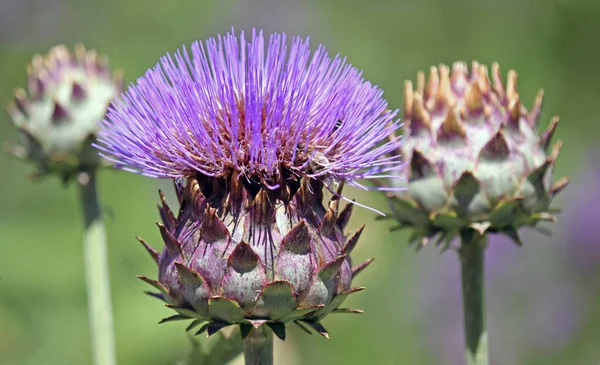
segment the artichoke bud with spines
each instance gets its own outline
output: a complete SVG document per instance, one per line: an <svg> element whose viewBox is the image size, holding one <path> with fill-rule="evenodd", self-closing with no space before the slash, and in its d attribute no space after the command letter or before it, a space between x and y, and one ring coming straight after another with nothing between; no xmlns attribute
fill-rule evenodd
<svg viewBox="0 0 600 365"><path fill-rule="evenodd" d="M349 256L361 234L362 228L352 235L343 234L354 204L341 193L343 185L367 188L359 180L381 178L401 165L399 157L387 157L399 141L384 142L399 125L395 111L388 111L380 89L364 80L361 72L348 64L340 57L330 58L322 45L312 54L307 38L294 37L290 48L284 34L273 34L266 40L261 31L253 31L249 40L243 32L192 44L173 55L166 55L122 95L123 103L112 103L102 127L97 148L120 168L154 177L175 179L180 208L175 215L161 196L159 229L166 247L159 253L140 240L158 264L158 280L141 278L157 289L152 295L163 300L178 313L164 321L192 319L191 327L212 334L224 326L239 325L242 335L270 330L283 339L287 323L328 336L320 320L330 312L361 312L339 307L347 296L362 289L351 287L351 281L370 261L352 269ZM325 189L334 196L328 203L324 197ZM344 208L340 208L340 199L351 203Z"/></svg>
<svg viewBox="0 0 600 365"><path fill-rule="evenodd" d="M539 221L555 221L549 202L569 183L566 177L553 183L553 171L562 142L558 142L551 148L550 143L558 123L558 116L552 119L547 130L539 135L538 128L544 91L538 91L531 112L523 106L516 87L517 73L509 70L506 84L502 81L498 63L493 63L490 81L487 67L474 61L470 70L464 62L456 62L451 69L444 65L432 67L427 82L423 73L419 73L415 91L410 81L406 81L404 93L404 140L398 152L408 162L399 175L409 182L409 190L388 193L391 208L401 228L414 228L410 241L420 248L433 239L447 249L453 238L463 230L473 229L481 233L502 233L521 243L517 231L521 226L535 226Z"/></svg>
<svg viewBox="0 0 600 365"><path fill-rule="evenodd" d="M351 280L372 261L352 268L349 254L355 248L363 228L348 237L342 232L349 220L353 204L339 210L339 199L333 198L325 208L322 204L322 182L303 179L279 191L241 182L242 178L235 173L225 180L202 176L187 179L184 187L179 186L177 195L181 206L177 217L170 209L162 192L159 210L163 222L158 224L165 246L160 254L143 240L139 240L159 266L158 280L140 277L160 292L148 293L162 300L178 313L161 322L192 319L188 331L199 327L195 334L206 332L210 335L229 325L239 325L243 336L247 335L252 327L268 325L279 338L285 339L285 325L294 322L307 332L311 329L326 337L329 335L319 321L330 312L360 313L361 311L339 307L347 296L364 288L351 288Z"/></svg>
<svg viewBox="0 0 600 365"><path fill-rule="evenodd" d="M27 90L15 89L14 99L7 108L8 113L20 134L22 144L9 147L9 152L18 158L31 161L37 165L36 176L42 176L52 173L58 174L66 181L81 172L88 172L107 164L107 161L99 157L97 151L90 145L96 141L96 135L99 129L98 122L104 118L109 104L119 95L123 88L123 73L118 71L111 75L107 57L99 55L94 51L86 51L82 45L77 45L72 53L65 47L60 45L51 49L47 56L35 55L27 69Z"/></svg>

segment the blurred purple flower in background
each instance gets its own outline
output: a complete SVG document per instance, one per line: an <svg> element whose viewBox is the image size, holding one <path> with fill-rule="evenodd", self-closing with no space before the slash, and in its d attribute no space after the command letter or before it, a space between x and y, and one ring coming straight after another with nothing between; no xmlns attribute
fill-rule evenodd
<svg viewBox="0 0 600 365"><path fill-rule="evenodd" d="M565 244L562 248L569 258L569 262L581 276L590 272L598 272L598 266L600 262L600 217L597 212L600 205L600 193L598 189L598 181L600 181L600 149L590 153L586 164L582 167L583 172L577 179L573 179L573 187L561 215L561 224L565 229L557 234Z"/></svg>
<svg viewBox="0 0 600 365"><path fill-rule="evenodd" d="M600 193L594 186L600 178L600 164L584 168L578 178L573 179L574 188L565 193L562 213L558 216L559 222L551 237L526 229L522 230L524 246L520 248L516 246L507 238L499 235L490 236L489 247L486 253L486 288L488 311L488 325L491 330L490 343L491 363L497 365L514 365L545 358L565 347L582 332L590 311L590 305L598 295L597 283L600 270L600 219L596 213L600 200ZM426 249L416 257L424 262L420 266L423 290L414 298L422 309L420 313L427 338L427 346L433 349L438 363L457 365L465 363L462 348L464 342L463 329L460 269L457 256L451 253L441 255L434 249Z"/></svg>

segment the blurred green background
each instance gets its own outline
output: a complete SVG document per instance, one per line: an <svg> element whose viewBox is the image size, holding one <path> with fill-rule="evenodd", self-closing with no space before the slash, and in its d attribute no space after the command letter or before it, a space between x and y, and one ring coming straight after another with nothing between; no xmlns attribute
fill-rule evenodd
<svg viewBox="0 0 600 365"><path fill-rule="evenodd" d="M504 76L510 67L518 70L520 95L529 108L538 87L545 88L544 127L554 114L562 115L557 137L565 141L556 176L570 175L575 185L555 202L571 212L550 228L556 232L553 238L531 233L524 248L506 248L495 257L493 248L487 256L493 270L487 289L493 364L590 364L600 364L600 256L583 272L576 258L600 252L600 236L589 233L586 246L570 239L574 231L600 226L600 204L590 208L590 199L599 196L597 181L591 181L590 169L600 169L600 154L592 152L598 143L599 65L600 2L590 0L420 1L369 0L227 0L217 1L97 0L1 0L0 5L0 100L9 100L15 87L24 86L26 65L34 53L43 53L58 42L71 46L78 41L109 55L112 67L125 69L127 82L135 80L162 55L190 42L228 31L253 28L311 36L313 45L324 43L332 54L342 53L372 81L385 90L385 95L393 108L401 108L403 81L438 63L459 60L500 63ZM49 365L91 364L80 244L82 226L75 188L64 189L55 177L31 184L25 177L33 168L0 153L0 355L0 364ZM386 232L392 223L376 221L373 213L357 208L349 229L368 223L354 260L377 256L377 260L357 281L368 289L346 301L348 306L365 309L364 316L332 315L324 321L332 337L330 341L292 329L285 345L276 339L279 364L460 364L462 339L460 302L457 297L458 263L453 252L440 255L433 247L416 254L406 246L406 235ZM139 274L155 277L155 265L134 238L138 234L160 248L156 222L157 188L170 189L170 183L108 170L100 176L101 199L108 216L107 224L119 364L174 364L185 357L191 347L180 322L158 325L159 319L173 314L157 301L144 295L145 285L134 277ZM0 117L0 134L2 141L16 141L16 133L6 114ZM383 197L350 190L347 194L386 210ZM587 225L568 224L577 219L578 199L587 209Z"/></svg>

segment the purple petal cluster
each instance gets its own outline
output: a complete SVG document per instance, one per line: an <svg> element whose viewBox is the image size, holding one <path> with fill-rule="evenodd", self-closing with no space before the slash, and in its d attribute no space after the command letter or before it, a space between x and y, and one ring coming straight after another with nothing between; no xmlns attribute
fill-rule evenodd
<svg viewBox="0 0 600 365"><path fill-rule="evenodd" d="M196 43L164 57L112 105L102 125L98 148L121 168L153 177L175 178L202 175L220 178L236 171L250 180L275 190L292 176L304 176L329 182L338 181L362 187L356 179L382 177L386 171L400 167L399 156L385 157L398 146L398 141L389 141L388 137L398 126L396 111L389 111L380 89L364 80L360 71L338 56L331 59L323 45L311 52L308 38L295 37L289 46L285 34L272 34L266 44L262 32L253 31L251 39L247 40L243 32L237 37L233 32L226 35Z"/></svg>

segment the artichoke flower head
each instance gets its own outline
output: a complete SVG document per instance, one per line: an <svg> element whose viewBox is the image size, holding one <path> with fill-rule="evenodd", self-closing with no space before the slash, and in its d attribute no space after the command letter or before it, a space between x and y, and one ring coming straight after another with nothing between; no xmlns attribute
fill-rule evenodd
<svg viewBox="0 0 600 365"><path fill-rule="evenodd" d="M8 112L21 137L21 144L10 147L10 152L18 158L30 161L37 165L36 176L43 176L55 172L66 181L80 172L87 172L108 164L98 154L91 144L96 140L96 135L99 130L99 123L105 116L108 106L121 91L123 86L123 77L122 72L111 73L107 58L98 54L94 51L86 51L82 45L78 45L72 53L64 46L53 47L47 56L36 55L27 69L27 91L20 89L15 90L13 102L8 105Z"/></svg>
<svg viewBox="0 0 600 365"><path fill-rule="evenodd" d="M452 239L465 230L473 229L482 235L488 233L503 233L521 245L517 230L524 226L535 226L538 222L556 220L549 203L568 183L566 177L554 183L553 172L562 142L551 145L551 140L558 123L558 116L552 119L547 130L540 134L538 129L544 91L540 90L530 112L523 106L516 87L517 73L509 70L506 83L502 81L498 64L492 64L490 81L487 67L474 61L470 69L462 62L456 62L451 69L444 65L432 67L427 82L423 73L419 73L415 91L410 81L405 82L404 99L404 140L398 151L407 163L398 175L409 182L407 190L388 193L391 208L401 228L413 228L410 242L420 248L433 239L439 245L448 248Z"/></svg>
<svg viewBox="0 0 600 365"><path fill-rule="evenodd" d="M251 40L233 34L209 40L165 57L124 94L123 100L112 105L102 127L98 148L119 167L153 177L175 179L179 208L175 213L161 194L159 230L166 247L160 253L141 241L158 265L158 280L141 277L159 291L154 294L178 313L165 320L193 319L190 329L200 326L198 332L211 334L226 326L239 324L244 336L254 327L268 325L279 338L285 338L285 324L292 323L328 336L319 321L330 312L355 312L339 307L347 296L362 289L351 287L352 278L369 263L353 266L349 255L358 242L362 228L351 234L344 233L353 206L340 207L342 185L362 186L357 179L377 177L401 165L399 158L384 157L398 146L398 141L385 141L398 124L378 89L362 79L361 74L339 57L330 59L322 46L311 55L307 39L294 38L288 54L285 35L273 34L266 48L262 33L253 33Z"/></svg>

